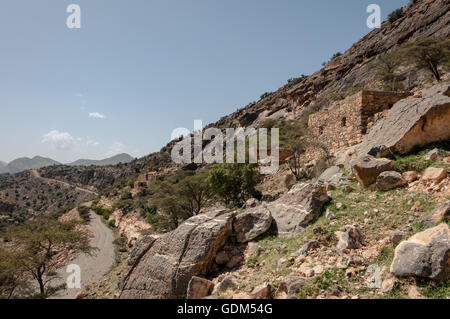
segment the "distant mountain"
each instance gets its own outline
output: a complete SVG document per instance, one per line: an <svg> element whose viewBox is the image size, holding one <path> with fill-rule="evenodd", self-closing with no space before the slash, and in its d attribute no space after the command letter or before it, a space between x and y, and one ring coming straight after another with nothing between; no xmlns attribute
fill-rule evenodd
<svg viewBox="0 0 450 319"><path fill-rule="evenodd" d="M90 166L92 165L99 166L116 165L120 163L124 163L122 164L128 163L134 160L134 158L128 154L124 153L122 153L106 159L100 160L96 160L80 159L74 162L68 164L66 165L73 166Z"/></svg>
<svg viewBox="0 0 450 319"><path fill-rule="evenodd" d="M49 158L39 157L41 156L36 156L31 159L27 157L19 158L7 164L7 168L9 173L17 173L25 170L34 169L38 169L42 167L54 165L58 165L62 164L58 162Z"/></svg>
<svg viewBox="0 0 450 319"><path fill-rule="evenodd" d="M0 174L6 173L10 173L12 174L32 169L37 169L48 166L57 165L61 165L63 164L52 159L39 156L36 156L31 159L27 157L20 158L16 159L9 163L7 163L0 161ZM73 166L90 166L92 165L99 166L116 165L120 163L128 163L134 160L133 157L125 153L119 154L109 158L101 160L93 160L81 159L66 165Z"/></svg>
<svg viewBox="0 0 450 319"><path fill-rule="evenodd" d="M0 161L0 174L7 173L9 171L7 167L7 163Z"/></svg>

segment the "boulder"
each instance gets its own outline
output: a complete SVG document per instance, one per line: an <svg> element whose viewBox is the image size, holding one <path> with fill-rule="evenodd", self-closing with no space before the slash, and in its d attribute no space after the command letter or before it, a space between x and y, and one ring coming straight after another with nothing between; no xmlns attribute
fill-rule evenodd
<svg viewBox="0 0 450 319"><path fill-rule="evenodd" d="M426 161L432 161L436 160L442 156L442 154L441 152L437 147L426 154L423 158Z"/></svg>
<svg viewBox="0 0 450 319"><path fill-rule="evenodd" d="M441 168L429 167L424 171L422 178L422 180L427 181L433 181L437 183L441 182L441 181L447 177L447 172L445 168Z"/></svg>
<svg viewBox="0 0 450 319"><path fill-rule="evenodd" d="M229 253L225 251L221 251L216 255L215 260L215 262L219 265L225 264L229 262L230 258Z"/></svg>
<svg viewBox="0 0 450 319"><path fill-rule="evenodd" d="M352 226L345 226L343 231L340 231L336 232L336 236L338 240L337 248L342 250L345 249L357 249L363 246L362 240L363 236L362 234L356 227Z"/></svg>
<svg viewBox="0 0 450 319"><path fill-rule="evenodd" d="M265 283L261 285L254 288L250 295L252 298L253 299L264 299L268 298L271 290L271 286L269 284Z"/></svg>
<svg viewBox="0 0 450 319"><path fill-rule="evenodd" d="M395 245L397 245L402 241L404 234L401 230L397 230L393 232L391 236L391 242Z"/></svg>
<svg viewBox="0 0 450 319"><path fill-rule="evenodd" d="M363 137L363 141L359 145L355 146L354 151L356 158L366 155L374 148L379 148L379 156L387 156L394 153L407 154L416 147L426 146L431 143L441 141L445 141L450 139L450 103L450 98L447 93L450 87L448 83L439 83L424 91L421 98L410 98L401 100L392 107L386 117L382 118L369 130L368 134Z"/></svg>
<svg viewBox="0 0 450 319"><path fill-rule="evenodd" d="M394 189L405 185L406 183L401 174L395 171L385 171L380 174L377 178L376 183L378 189L384 191L386 191Z"/></svg>
<svg viewBox="0 0 450 319"><path fill-rule="evenodd" d="M276 229L280 236L288 236L300 233L308 225L321 214L324 205L330 200L327 194L326 187L321 183L298 183L288 192L275 201L267 205L268 210L270 211L275 222Z"/></svg>
<svg viewBox="0 0 450 319"><path fill-rule="evenodd" d="M306 284L307 283L307 279L303 277L296 275L292 275L285 278L284 278L279 287L276 294L278 296L282 294L283 293L285 294L287 298L295 298L296 296L302 289Z"/></svg>
<svg viewBox="0 0 450 319"><path fill-rule="evenodd" d="M418 175L417 172L413 171L407 171L402 174L403 179L408 183L411 183L417 180L418 179Z"/></svg>
<svg viewBox="0 0 450 319"><path fill-rule="evenodd" d="M194 276L189 282L187 292L187 299L201 299L210 295L212 292L214 288L214 283L209 280L202 278Z"/></svg>
<svg viewBox="0 0 450 319"><path fill-rule="evenodd" d="M314 249L319 247L321 245L316 241L314 240L304 244L299 250L297 253L300 256L307 256L310 250Z"/></svg>
<svg viewBox="0 0 450 319"><path fill-rule="evenodd" d="M326 183L332 182L333 181L335 176L340 172L340 168L337 166L334 166L330 167L323 172L318 179L320 181Z"/></svg>
<svg viewBox="0 0 450 319"><path fill-rule="evenodd" d="M266 207L262 206L257 206L259 207L251 208L246 210L242 213L236 216L233 222L233 228L237 236L237 241L240 243L245 243L250 241L258 237L268 231L271 225L273 219L271 213Z"/></svg>
<svg viewBox="0 0 450 319"><path fill-rule="evenodd" d="M220 293L224 292L230 289L235 289L239 286L238 285L235 280L234 277L230 276L226 276L226 277L222 279L218 285L216 287L215 291L219 292Z"/></svg>
<svg viewBox="0 0 450 319"><path fill-rule="evenodd" d="M421 223L426 227L432 227L443 221L449 221L450 219L450 201L446 203L437 208L429 215L422 219Z"/></svg>
<svg viewBox="0 0 450 319"><path fill-rule="evenodd" d="M120 299L150 299L181 298L185 296L189 282L193 276L204 276L213 270L216 253L223 247L228 240L228 236L232 231L232 224L233 214L224 209L217 209L188 219L175 230L147 243L145 249L141 249L141 254L139 258L133 258L134 262L130 265L126 275L121 284L121 290Z"/></svg>
<svg viewBox="0 0 450 319"><path fill-rule="evenodd" d="M394 259L391 266L391 272L398 277L415 276L444 281L450 279L450 239L449 226L446 224L441 224L437 226L426 230L413 236L407 240L400 243L395 250Z"/></svg>
<svg viewBox="0 0 450 319"><path fill-rule="evenodd" d="M378 159L369 155L367 155L355 162L352 168L356 178L360 183L366 187L367 187L377 182L377 177L383 172L388 171L393 171L393 165L391 160L383 158Z"/></svg>

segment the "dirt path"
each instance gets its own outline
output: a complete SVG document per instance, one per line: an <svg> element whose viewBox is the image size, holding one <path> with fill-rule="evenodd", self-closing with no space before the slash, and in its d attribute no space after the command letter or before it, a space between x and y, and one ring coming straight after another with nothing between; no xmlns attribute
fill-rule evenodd
<svg viewBox="0 0 450 319"><path fill-rule="evenodd" d="M66 182L54 179L52 179L46 178L41 176L37 170L30 170L31 175L37 178L47 182L59 183L59 184L64 186L67 187L72 187L72 185ZM94 195L98 195L96 192L79 187L76 186L75 189L79 190L79 191L88 193Z"/></svg>
<svg viewBox="0 0 450 319"><path fill-rule="evenodd" d="M93 256L82 254L78 255L70 264L75 264L79 266L81 270L81 288L83 288L87 285L100 279L107 271L111 269L115 259L115 253L113 241L114 239L113 232L105 225L101 219L101 217L91 211L91 221L87 229L94 235L91 241L91 246L99 248L94 252ZM72 288L74 289L67 289L54 296L53 299L73 299L82 289ZM65 283L68 276L72 274L66 272L68 266L66 266L56 271L61 278L52 282L53 287L54 286Z"/></svg>

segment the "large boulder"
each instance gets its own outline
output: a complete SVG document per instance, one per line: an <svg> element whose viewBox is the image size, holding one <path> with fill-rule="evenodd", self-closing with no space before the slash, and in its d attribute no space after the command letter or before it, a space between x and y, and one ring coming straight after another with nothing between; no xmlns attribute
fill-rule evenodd
<svg viewBox="0 0 450 319"><path fill-rule="evenodd" d="M415 276L438 280L448 280L450 277L450 239L449 226L443 223L433 228L428 229L411 237L407 240L400 243L395 250L394 260L391 266L391 271L396 277Z"/></svg>
<svg viewBox="0 0 450 319"><path fill-rule="evenodd" d="M383 172L388 171L393 171L393 165L391 160L383 158L376 158L372 156L368 155L363 157L354 163L352 168L356 178L360 183L366 187L367 187L377 182L377 177Z"/></svg>
<svg viewBox="0 0 450 319"><path fill-rule="evenodd" d="M228 236L232 231L233 214L224 209L217 209L206 213L190 218L173 231L166 234L155 240L147 240L146 245L136 244L141 247L135 252L141 254L137 256L132 254L128 271L121 284L121 299L160 299L185 297L189 281L194 276L206 276L213 268L216 254L228 240Z"/></svg>
<svg viewBox="0 0 450 319"><path fill-rule="evenodd" d="M401 174L395 171L385 171L378 176L376 182L377 187L379 190L386 191L394 189L403 186L407 183L403 178Z"/></svg>
<svg viewBox="0 0 450 319"><path fill-rule="evenodd" d="M450 219L450 201L449 201L437 208L429 215L422 219L421 223L426 227L432 227L443 221L449 221Z"/></svg>
<svg viewBox="0 0 450 319"><path fill-rule="evenodd" d="M268 231L271 225L273 219L271 213L267 208L263 206L258 206L260 207L251 208L244 211L243 213L236 216L233 222L233 228L236 234L238 243L245 243L250 241L258 237Z"/></svg>
<svg viewBox="0 0 450 319"><path fill-rule="evenodd" d="M267 205L267 207L271 213L275 223L277 231L280 236L288 236L298 234L315 219L321 214L324 204L330 200L325 187L322 183L298 183L288 192L275 201Z"/></svg>
<svg viewBox="0 0 450 319"><path fill-rule="evenodd" d="M387 156L393 153L406 154L417 147L424 146L434 142L445 141L450 139L450 103L450 87L449 83L440 83L424 91L421 98L410 98L401 100L394 105L385 118L380 119L370 130L361 143L355 147L356 152L358 157L364 156L374 149L378 149L380 157Z"/></svg>

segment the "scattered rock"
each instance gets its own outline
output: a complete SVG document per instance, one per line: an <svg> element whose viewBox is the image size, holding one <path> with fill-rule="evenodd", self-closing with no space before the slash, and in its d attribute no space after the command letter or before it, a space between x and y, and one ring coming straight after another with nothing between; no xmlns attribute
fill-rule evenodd
<svg viewBox="0 0 450 319"><path fill-rule="evenodd" d="M229 289L236 289L238 286L233 276L225 276L216 287L215 291L220 292L224 292L228 290Z"/></svg>
<svg viewBox="0 0 450 319"><path fill-rule="evenodd" d="M226 267L230 269L234 268L239 265L242 261L243 260L243 256L239 255L235 255L227 262Z"/></svg>
<svg viewBox="0 0 450 319"><path fill-rule="evenodd" d="M245 243L250 241L258 237L268 231L271 225L273 219L271 213L267 208L263 206L258 206L260 207L251 208L236 216L233 222L233 226L234 230L237 235L237 241L240 243Z"/></svg>
<svg viewBox="0 0 450 319"><path fill-rule="evenodd" d="M259 203L259 201L258 200L254 198L251 198L247 200L244 207L247 208L251 208L256 207Z"/></svg>
<svg viewBox="0 0 450 319"><path fill-rule="evenodd" d="M406 241L401 242L396 248L393 262L391 266L391 271L396 277L414 276L423 277L438 280L448 280L450 277L450 243L449 226L446 224L440 224L440 225L426 230L413 236Z"/></svg>
<svg viewBox="0 0 450 319"><path fill-rule="evenodd" d="M449 221L450 219L450 201L437 208L429 215L422 219L421 223L427 228L432 227L443 221Z"/></svg>
<svg viewBox="0 0 450 319"><path fill-rule="evenodd" d="M413 171L407 171L402 174L403 179L408 183L411 183L417 180L418 179L418 175L417 172Z"/></svg>
<svg viewBox="0 0 450 319"><path fill-rule="evenodd" d="M397 230L393 232L391 236L391 242L395 245L397 245L402 241L404 234L402 231L398 230Z"/></svg>
<svg viewBox="0 0 450 319"><path fill-rule="evenodd" d="M336 202L336 207L337 209L341 209L345 206L341 203L339 202L337 204Z"/></svg>
<svg viewBox="0 0 450 319"><path fill-rule="evenodd" d="M214 283L209 280L202 278L194 276L193 276L189 282L187 292L187 299L201 299L211 294L214 288Z"/></svg>
<svg viewBox="0 0 450 319"><path fill-rule="evenodd" d="M402 186L406 184L406 182L403 178L401 174L395 171L387 171L383 172L377 177L376 182L377 187L379 190L386 191L394 189Z"/></svg>
<svg viewBox="0 0 450 319"><path fill-rule="evenodd" d="M393 171L393 165L391 160L384 158L379 159L368 155L355 162L352 168L356 178L363 186L367 187L375 183L377 179L378 175L385 171Z"/></svg>
<svg viewBox="0 0 450 319"><path fill-rule="evenodd" d="M391 291L393 289L396 282L396 278L390 272L382 282L381 285L381 289L382 293L387 293Z"/></svg>
<svg viewBox="0 0 450 319"><path fill-rule="evenodd" d="M330 167L323 172L318 179L320 181L325 183L329 183L333 181L334 177L340 172L340 168L337 166L334 166Z"/></svg>
<svg viewBox="0 0 450 319"><path fill-rule="evenodd" d="M281 268L283 265L287 260L285 258L281 258L277 263L277 268Z"/></svg>
<svg viewBox="0 0 450 319"><path fill-rule="evenodd" d="M327 208L326 213L325 215L327 219L332 220L336 219L336 216L328 209Z"/></svg>
<svg viewBox="0 0 450 319"><path fill-rule="evenodd" d="M413 285L408 287L408 297L412 299L425 299L424 297L419 291L417 287L418 286Z"/></svg>
<svg viewBox="0 0 450 319"><path fill-rule="evenodd" d="M295 298L298 293L300 292L307 282L306 278L299 276L295 275L291 275L283 279L277 291L276 295L279 296L279 294L284 293L285 293L287 298Z"/></svg>
<svg viewBox="0 0 450 319"><path fill-rule="evenodd" d="M344 231L340 231L336 232L336 237L337 235L338 241L337 248L340 249L355 249L359 248L363 246L362 241L362 234L356 227L352 226L346 226Z"/></svg>
<svg viewBox="0 0 450 319"><path fill-rule="evenodd" d="M368 288L375 289L380 289L382 285L381 274L381 268L376 264L372 264L367 268L366 275L367 276L366 280L366 284Z"/></svg>
<svg viewBox="0 0 450 319"><path fill-rule="evenodd" d="M269 284L265 283L261 285L254 288L250 295L252 298L253 299L265 299L270 296L269 295L271 290L271 286Z"/></svg>
<svg viewBox="0 0 450 319"><path fill-rule="evenodd" d="M423 160L428 161L432 161L436 160L442 156L442 155L441 151L437 148L435 148L427 153L423 158Z"/></svg>
<svg viewBox="0 0 450 319"><path fill-rule="evenodd" d="M317 241L313 240L305 244L299 249L297 253L299 256L301 255L306 257L307 256L309 251L312 249L318 248L320 245Z"/></svg>
<svg viewBox="0 0 450 319"><path fill-rule="evenodd" d="M230 260L230 258L229 254L225 251L221 251L216 255L215 262L220 265L225 264Z"/></svg>
<svg viewBox="0 0 450 319"><path fill-rule="evenodd" d="M447 177L447 173L446 169L442 168L440 168L428 167L423 174L422 179L422 180L427 181L433 181L437 183L441 182L441 181Z"/></svg>

